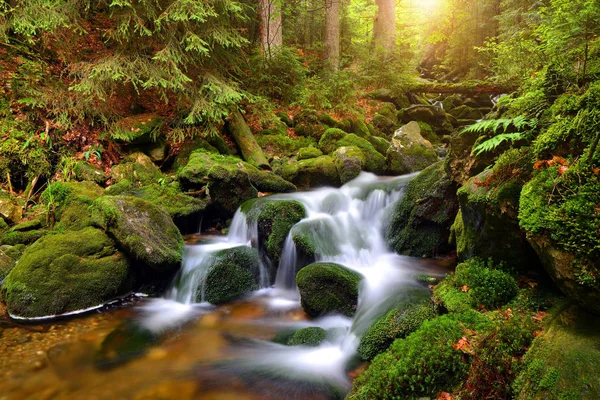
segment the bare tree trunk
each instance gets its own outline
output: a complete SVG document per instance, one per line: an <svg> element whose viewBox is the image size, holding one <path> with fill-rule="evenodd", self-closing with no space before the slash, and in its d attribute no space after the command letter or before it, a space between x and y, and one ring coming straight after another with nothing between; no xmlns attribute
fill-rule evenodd
<svg viewBox="0 0 600 400"><path fill-rule="evenodd" d="M396 32L395 25L395 0L375 0L378 7L378 11L374 21L373 36L375 47L381 47L389 54L394 49Z"/></svg>
<svg viewBox="0 0 600 400"><path fill-rule="evenodd" d="M264 54L270 57L282 46L282 16L280 7L275 4L274 0L259 0L260 31L261 41L261 48Z"/></svg>
<svg viewBox="0 0 600 400"><path fill-rule="evenodd" d="M326 0L326 24L325 47L325 60L331 70L337 71L339 67L340 53L340 0Z"/></svg>

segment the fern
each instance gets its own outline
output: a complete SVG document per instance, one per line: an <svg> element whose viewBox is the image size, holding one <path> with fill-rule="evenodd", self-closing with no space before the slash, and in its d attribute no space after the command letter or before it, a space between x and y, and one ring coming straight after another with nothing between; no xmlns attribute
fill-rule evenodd
<svg viewBox="0 0 600 400"><path fill-rule="evenodd" d="M536 128L538 120L534 118L530 119L522 115L514 118L505 118L481 121L466 127L460 133L486 133L490 132L496 135L474 147L472 151L477 156L495 149L503 143L508 141L513 142L524 139L526 134ZM507 133L512 126L517 132Z"/></svg>

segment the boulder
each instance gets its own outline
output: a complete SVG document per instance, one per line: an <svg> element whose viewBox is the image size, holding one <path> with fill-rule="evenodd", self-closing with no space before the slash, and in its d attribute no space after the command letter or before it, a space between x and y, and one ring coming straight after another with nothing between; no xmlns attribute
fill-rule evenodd
<svg viewBox="0 0 600 400"><path fill-rule="evenodd" d="M441 126L446 120L446 113L440 107L425 105L414 105L399 111L397 116L399 121L407 124L413 121L418 121L425 122L432 126Z"/></svg>
<svg viewBox="0 0 600 400"><path fill-rule="evenodd" d="M434 163L438 160L437 156L430 142L424 139L421 135L421 129L418 123L413 121L402 127L395 132L392 139L392 145L388 150L386 155L387 167L389 172L394 175L402 175L410 172L419 171Z"/></svg>
<svg viewBox="0 0 600 400"><path fill-rule="evenodd" d="M315 263L302 268L298 273L296 279L301 298L301 303L302 307L307 314L312 317L317 317L329 314L342 314L348 316L352 316L356 311L358 300L359 284L363 276L340 265L332 263Z"/></svg>
<svg viewBox="0 0 600 400"><path fill-rule="evenodd" d="M300 187L308 187L313 188L323 186L340 186L340 179L335 164L334 158L330 156L321 156L316 158L298 161L294 163L284 166L282 172L284 179L291 182Z"/></svg>
<svg viewBox="0 0 600 400"><path fill-rule="evenodd" d="M384 236L389 247L398 253L412 256L433 257L446 254L453 249L449 244L450 230L458 210L458 200L456 196L457 185L449 178L443 167L443 162L440 161L424 170L409 183L402 199L393 207L389 221L384 228Z"/></svg>
<svg viewBox="0 0 600 400"><path fill-rule="evenodd" d="M308 327L289 332L290 331L285 331L278 335L273 340L274 342L290 346L305 346L316 347L328 338L328 332L322 328L318 327Z"/></svg>
<svg viewBox="0 0 600 400"><path fill-rule="evenodd" d="M169 144L164 138L160 138L154 142L148 143L144 145L140 146L139 150L146 154L150 158L152 162L157 163L161 163L165 161L169 154Z"/></svg>
<svg viewBox="0 0 600 400"><path fill-rule="evenodd" d="M145 185L158 182L162 177L161 171L152 161L148 156L141 152L137 152L131 154L124 158L120 164L112 167L111 176L116 182L127 179L130 182L138 184Z"/></svg>
<svg viewBox="0 0 600 400"><path fill-rule="evenodd" d="M316 158L323 155L323 153L321 150L314 147L304 147L298 150L297 158L299 161L307 159Z"/></svg>
<svg viewBox="0 0 600 400"><path fill-rule="evenodd" d="M22 217L22 209L12 197L9 193L4 191L0 189L0 219L4 219L8 223L17 223Z"/></svg>
<svg viewBox="0 0 600 400"><path fill-rule="evenodd" d="M345 137L347 133L340 129L335 128L331 128L326 130L322 136L319 141L319 149L325 154L329 154L335 151L337 147L337 142Z"/></svg>
<svg viewBox="0 0 600 400"><path fill-rule="evenodd" d="M260 274L257 250L246 246L241 246L220 251L215 254L207 268L205 279L203 283L204 289L198 291L197 302L205 301L215 304L221 304L238 298L244 294L259 289Z"/></svg>
<svg viewBox="0 0 600 400"><path fill-rule="evenodd" d="M128 255L132 259L148 267L153 271L159 274L169 274L178 269L181 263L184 245L181 234L169 216L164 210L145 200L129 196L104 196L96 200L92 205L93 211L94 223L108 233Z"/></svg>
<svg viewBox="0 0 600 400"><path fill-rule="evenodd" d="M90 181L82 182L54 182L48 186L41 196L41 200L49 211L49 217L51 228L74 230L78 230L93 225L91 214L89 207L95 200L103 194L103 189L95 183Z"/></svg>
<svg viewBox="0 0 600 400"><path fill-rule="evenodd" d="M179 152L175 158L173 164L173 170L178 171L187 165L189 161L190 156L195 150L202 149L209 153L219 154L219 151L205 140L203 139L197 139L193 141L185 143L184 145L180 147Z"/></svg>
<svg viewBox="0 0 600 400"><path fill-rule="evenodd" d="M373 118L372 123L375 128L380 132L387 137L393 133L397 125L395 116L393 119L387 116L380 114L376 114Z"/></svg>
<svg viewBox="0 0 600 400"><path fill-rule="evenodd" d="M74 170L77 180L82 181L90 181L102 186L105 184L108 178L102 169L91 164L91 163L85 161L81 161L74 165Z"/></svg>
<svg viewBox="0 0 600 400"><path fill-rule="evenodd" d="M112 134L112 138L121 143L137 145L156 141L164 124L164 119L157 115L149 113L139 114L127 117L117 122L113 127Z"/></svg>
<svg viewBox="0 0 600 400"><path fill-rule="evenodd" d="M0 291L11 315L26 318L33 318L58 315L99 306L126 294L133 288L133 280L127 257L116 249L114 242L103 232L92 227L88 227L79 231L45 236L27 248L16 265L7 276Z"/></svg>
<svg viewBox="0 0 600 400"><path fill-rule="evenodd" d="M314 138L315 140L319 140L327 128L327 126L321 122L321 119L319 114L316 110L306 109L299 112L294 118L294 128L296 135L301 136Z"/></svg>
<svg viewBox="0 0 600 400"><path fill-rule="evenodd" d="M337 141L336 148L347 146L353 146L360 149L363 154L365 160L364 171L370 172L381 175L381 174L385 173L386 167L386 160L384 156L378 152L371 143L367 140L357 136L354 134L349 134Z"/></svg>
<svg viewBox="0 0 600 400"><path fill-rule="evenodd" d="M339 148L332 154L335 161L335 165L337 169L341 184L344 184L356 178L361 172L365 166L366 161L362 151L357 146L344 146Z"/></svg>

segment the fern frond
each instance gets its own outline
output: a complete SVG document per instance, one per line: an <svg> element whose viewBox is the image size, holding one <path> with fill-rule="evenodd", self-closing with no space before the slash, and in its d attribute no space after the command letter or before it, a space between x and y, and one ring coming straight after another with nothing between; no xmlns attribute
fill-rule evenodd
<svg viewBox="0 0 600 400"><path fill-rule="evenodd" d="M480 133L491 132L496 133L501 132L505 134L512 125L519 131L529 129L533 129L537 126L538 120L534 118L530 119L522 115L514 118L505 118L480 121L464 128L460 133Z"/></svg>
<svg viewBox="0 0 600 400"><path fill-rule="evenodd" d="M519 140L523 138L523 133L519 132L515 132L517 133L501 134L497 135L485 141L473 148L473 152L477 156L483 153L493 150L503 143L507 141L513 142Z"/></svg>

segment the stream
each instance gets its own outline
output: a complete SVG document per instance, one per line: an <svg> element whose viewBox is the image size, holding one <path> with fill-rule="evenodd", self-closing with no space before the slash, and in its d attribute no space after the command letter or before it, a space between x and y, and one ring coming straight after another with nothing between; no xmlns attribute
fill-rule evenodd
<svg viewBox="0 0 600 400"><path fill-rule="evenodd" d="M258 237L257 223L248 223L246 215L238 209L226 236L196 236L189 238L180 272L162 298L134 297L125 302L79 317L37 325L21 326L0 320L0 399L214 399L319 399L342 398L350 390L352 379L366 366L355 355L362 334L380 317L416 291L428 291L414 279L419 274L442 276L447 272L449 261L411 258L391 253L383 240L382 230L392 205L400 199L407 184L415 174L396 178L384 178L363 172L359 177L338 189L326 188L305 192L271 196L263 200L296 200L304 205L308 216L293 227L286 241L275 278L270 275L268 265L260 265L260 289L244 298L222 306L215 306L202 301L207 267L215 252L232 247L257 245ZM317 246L317 261L336 262L362 275L357 312L353 318L335 314L310 321L302 310L295 277L299 262L291 235L304 224L312 224ZM331 333L325 341L316 347L280 345L271 341L279 332L317 325Z"/></svg>

